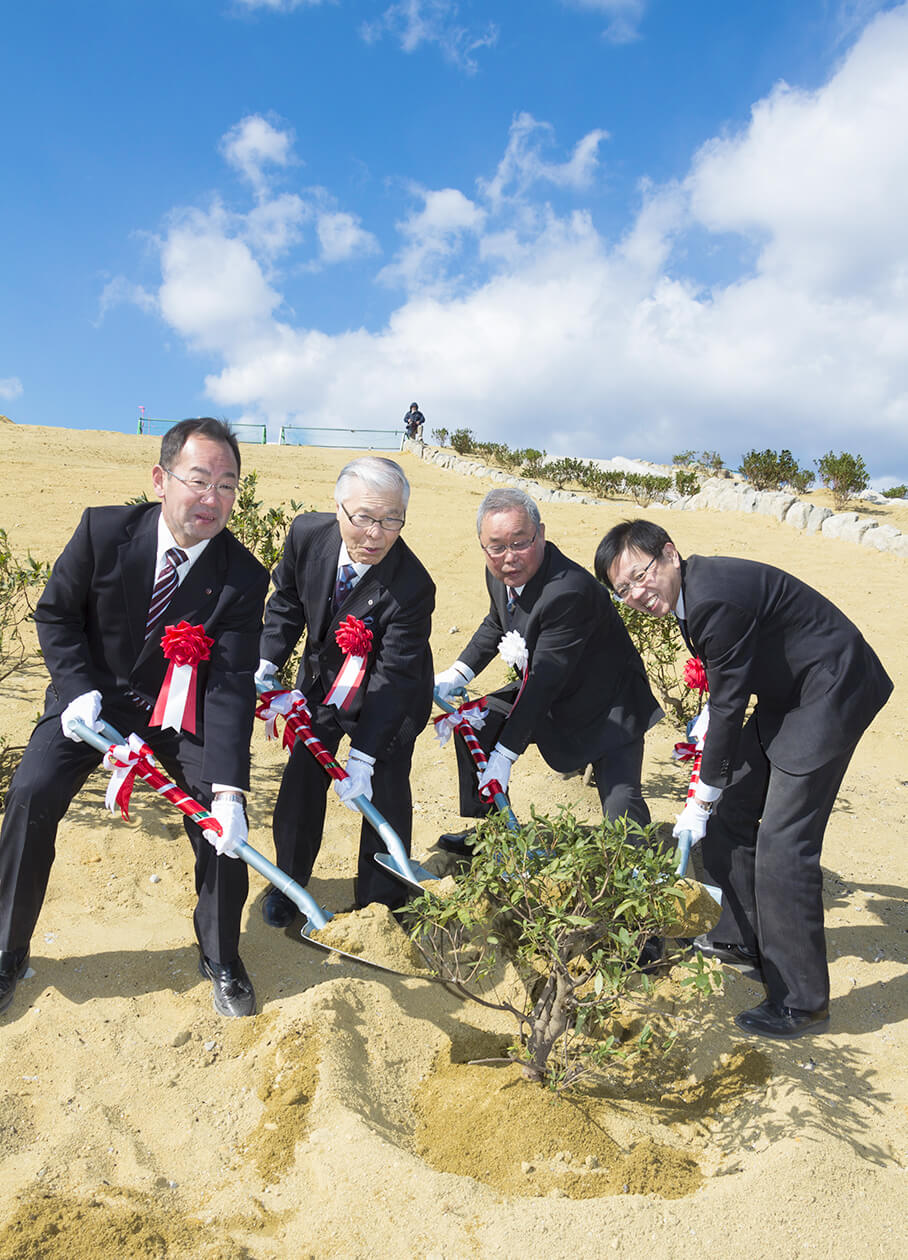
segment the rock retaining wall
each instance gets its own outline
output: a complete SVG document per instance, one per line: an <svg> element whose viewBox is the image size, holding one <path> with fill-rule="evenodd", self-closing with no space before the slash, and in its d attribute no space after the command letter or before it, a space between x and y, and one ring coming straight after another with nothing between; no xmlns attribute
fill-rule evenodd
<svg viewBox="0 0 908 1260"><path fill-rule="evenodd" d="M732 511L764 514L797 528L870 547L908 559L908 536L892 526L854 512L834 513L831 509L802 501L789 492L756 491L749 483L714 476L704 481L697 494L690 496L674 496L669 502L651 505L647 510L691 511L695 510ZM498 484L520 487L539 502L562 501L596 504L604 501L589 495L544 487L537 482L490 467L479 461L406 438L402 447L422 459L461 474L482 477Z"/></svg>

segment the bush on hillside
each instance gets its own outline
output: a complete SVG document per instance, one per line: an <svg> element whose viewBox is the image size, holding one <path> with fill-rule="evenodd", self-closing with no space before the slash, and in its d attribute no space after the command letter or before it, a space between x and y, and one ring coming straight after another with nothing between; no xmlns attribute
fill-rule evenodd
<svg viewBox="0 0 908 1260"><path fill-rule="evenodd" d="M831 450L815 461L822 481L832 493L835 507L840 510L850 499L863 492L869 484L869 476L863 458L846 452L841 452L836 456Z"/></svg>

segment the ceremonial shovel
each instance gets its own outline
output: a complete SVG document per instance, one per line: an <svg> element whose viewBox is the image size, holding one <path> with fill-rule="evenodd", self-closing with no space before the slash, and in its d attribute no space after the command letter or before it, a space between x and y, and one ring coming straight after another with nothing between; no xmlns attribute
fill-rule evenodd
<svg viewBox="0 0 908 1260"><path fill-rule="evenodd" d="M437 876L411 860L399 836L368 798L362 795L352 798L352 803L376 831L388 850L388 854L374 854L374 861L400 881L419 893L425 892L424 882L437 880ZM290 749L298 736L331 778L342 781L349 777L346 771L313 733L311 727L311 713L302 696L289 706L288 713L279 714L285 718L284 746ZM267 720L269 707L275 698L294 694L285 690L260 690L260 704L256 715Z"/></svg>
<svg viewBox="0 0 908 1260"><path fill-rule="evenodd" d="M306 920L300 934L310 944L353 961L397 974L393 969L313 938L310 934L325 927L332 915L323 909L305 889L247 843L243 841L232 852L266 878L295 904ZM202 805L186 795L158 766L151 756L142 754L131 762L137 774L148 782L158 794L163 796L204 829L221 832L220 824ZM117 730L102 721L100 733L80 721L74 720L68 723L68 729L103 754L113 753L113 749L128 744Z"/></svg>
<svg viewBox="0 0 908 1260"><path fill-rule="evenodd" d="M487 768L487 758L476 736L472 725L467 717L461 716L460 721L455 724L455 729L461 734L480 775ZM507 797L501 790L500 784L493 780L488 786L493 788L491 799L496 807L505 817L509 830L517 830L519 825ZM434 692L434 702L447 714L456 714L462 711L440 697L437 688ZM466 695L462 691L458 694Z"/></svg>

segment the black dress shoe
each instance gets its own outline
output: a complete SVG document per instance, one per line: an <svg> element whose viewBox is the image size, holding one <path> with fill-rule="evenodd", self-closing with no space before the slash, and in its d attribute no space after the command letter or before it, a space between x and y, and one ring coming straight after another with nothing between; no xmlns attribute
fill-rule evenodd
<svg viewBox="0 0 908 1260"><path fill-rule="evenodd" d="M807 1034L825 1032L829 1026L829 1012L827 1007L814 1011L809 1011L781 1006L768 999L758 1006L735 1016L735 1024L746 1033L777 1039L793 1039Z"/></svg>
<svg viewBox="0 0 908 1260"><path fill-rule="evenodd" d="M710 941L707 935L701 935L693 939L693 945L696 950L707 957L718 958L721 962L731 965L741 965L760 970L760 959L757 953L746 949L742 946L737 944Z"/></svg>
<svg viewBox="0 0 908 1260"><path fill-rule="evenodd" d="M200 953L199 971L201 975L212 981L214 1009L221 1015L227 1017L254 1016L256 1007L256 998L251 982L243 964L239 958L229 964L216 963Z"/></svg>
<svg viewBox="0 0 908 1260"><path fill-rule="evenodd" d="M475 834L475 828L470 828L461 832L455 833L445 833L440 836L437 843L440 848L461 857L472 858L474 849L471 839Z"/></svg>
<svg viewBox="0 0 908 1260"><path fill-rule="evenodd" d="M11 1004L17 983L27 969L29 964L30 953L28 945L24 948L0 951L0 1013L4 1012Z"/></svg>
<svg viewBox="0 0 908 1260"><path fill-rule="evenodd" d="M297 907L286 895L277 889L271 887L265 897L262 904L262 912L265 923L276 928L284 928L292 924L297 914Z"/></svg>

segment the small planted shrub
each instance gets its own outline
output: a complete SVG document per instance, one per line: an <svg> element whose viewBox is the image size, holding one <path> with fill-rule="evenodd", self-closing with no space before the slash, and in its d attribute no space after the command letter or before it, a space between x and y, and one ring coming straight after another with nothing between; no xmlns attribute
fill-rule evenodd
<svg viewBox="0 0 908 1260"><path fill-rule="evenodd" d="M449 434L447 428L435 428L432 433L433 439L439 447L447 445Z"/></svg>
<svg viewBox="0 0 908 1260"><path fill-rule="evenodd" d="M518 1034L503 1060L522 1064L525 1077L562 1091L586 1076L603 1073L614 1062L646 1048L658 1049L647 1024L630 1045L612 1031L612 1019L627 1000L645 1008L650 983L640 966L641 951L649 938L667 935L679 920L682 895L674 875L674 853L662 851L654 840L655 827L642 828L623 819L590 827L563 810L555 819L534 814L528 824L510 832L500 814L480 822L472 862L445 898L429 893L409 904L416 920L412 935L433 971L464 995L514 1015ZM497 1000L482 991L482 980L502 961L516 966L526 994L524 1002ZM689 969L689 982L708 993L713 979L699 954Z"/></svg>
<svg viewBox="0 0 908 1260"><path fill-rule="evenodd" d="M457 453L463 455L472 453L475 448L475 441L471 430L462 428L453 431L450 435L450 444Z"/></svg>
<svg viewBox="0 0 908 1260"><path fill-rule="evenodd" d="M908 485L901 484L882 491L882 495L887 498L899 499L900 498L908 498Z"/></svg>

